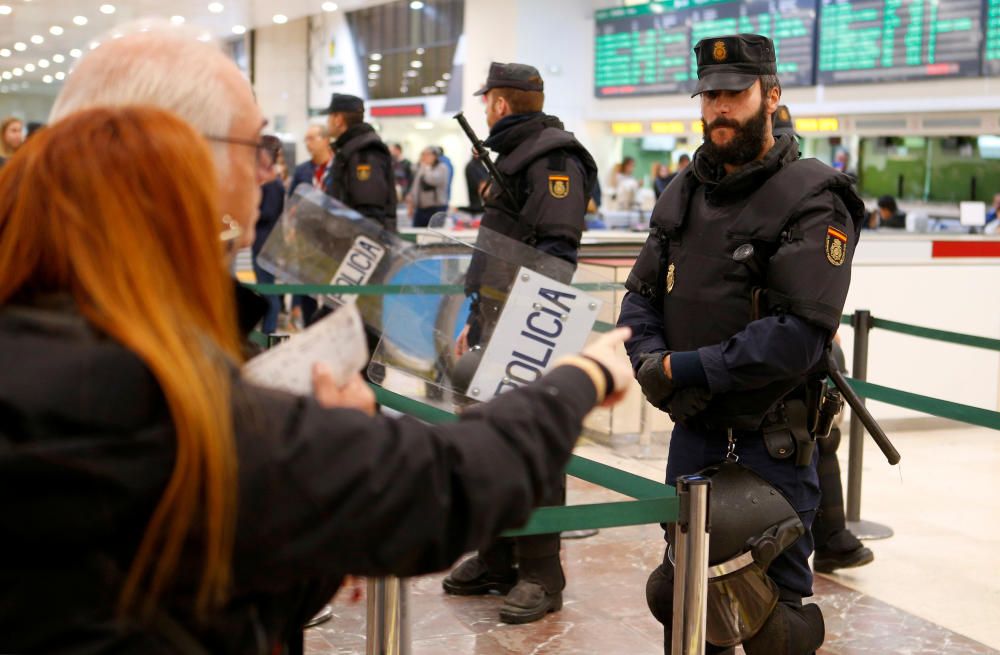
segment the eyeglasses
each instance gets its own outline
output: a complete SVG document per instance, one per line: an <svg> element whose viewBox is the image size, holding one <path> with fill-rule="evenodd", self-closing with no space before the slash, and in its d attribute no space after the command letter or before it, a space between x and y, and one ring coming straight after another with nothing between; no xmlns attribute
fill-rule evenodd
<svg viewBox="0 0 1000 655"><path fill-rule="evenodd" d="M265 140L256 141L248 139L210 135L203 135L207 140L215 142L247 146L255 148L255 154L258 165L265 168L273 165L275 158L275 154L272 149Z"/></svg>

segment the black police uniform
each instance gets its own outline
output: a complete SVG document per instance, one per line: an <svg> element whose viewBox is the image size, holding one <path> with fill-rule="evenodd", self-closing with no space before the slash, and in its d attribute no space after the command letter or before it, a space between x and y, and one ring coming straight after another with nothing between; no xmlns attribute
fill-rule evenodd
<svg viewBox="0 0 1000 655"><path fill-rule="evenodd" d="M493 182L485 195L482 226L569 262L567 278L571 278L577 259L587 205L598 171L591 155L562 124L558 118L539 112L507 116L494 125L485 145L499 154L496 165L513 194L509 197ZM560 536L555 534L512 539L502 539L479 551L479 555L464 562L443 582L447 593L466 595L494 591L509 592L499 617L506 622L519 623L534 621L561 607L561 590L566 586L559 558ZM486 85L475 94L479 96L494 88L514 88L531 91L544 91L539 71L527 65L492 63ZM485 310L492 300L475 295L470 320L469 343L471 347L487 339L492 326L487 316L495 316L497 312ZM492 265L481 255L474 255L467 277L466 290L476 295L482 276L501 276L504 272L484 270ZM545 506L565 503L565 485L557 493L542 500Z"/></svg>
<svg viewBox="0 0 1000 655"><path fill-rule="evenodd" d="M395 232L397 228L396 219L397 196L395 187L394 164L390 151L372 127L366 122L349 127L334 143L333 148L335 153L325 191L330 195L365 216L379 221L387 229ZM333 94L327 114L344 112L355 113L364 111L363 101L358 97L342 94Z"/></svg>
<svg viewBox="0 0 1000 655"><path fill-rule="evenodd" d="M797 144L788 136L779 136L766 156L727 175L721 163L710 160L703 148L658 201L651 219L651 232L627 281L618 325L632 327L633 337L625 344L641 383L645 354L662 367L662 354L671 353L672 390L658 401L675 419L667 466L667 483L725 460L732 444L740 462L783 492L808 530L820 501L815 456L807 426L806 383L824 358L825 348L837 328L850 281L850 267L864 210L847 177L814 160L799 160ZM781 601L758 635L743 643L747 653L806 653L822 644L822 619L818 609L803 611L801 598L812 594L812 574L807 561L813 546L808 532L773 562L767 572L781 590ZM773 45L764 36L742 35L703 40L697 45L700 83L696 92L744 89L776 70ZM648 595L652 612L665 624L668 648L672 597L672 568L666 559L650 579ZM774 632L782 632L784 641L772 639ZM709 644L708 652L725 652Z"/></svg>

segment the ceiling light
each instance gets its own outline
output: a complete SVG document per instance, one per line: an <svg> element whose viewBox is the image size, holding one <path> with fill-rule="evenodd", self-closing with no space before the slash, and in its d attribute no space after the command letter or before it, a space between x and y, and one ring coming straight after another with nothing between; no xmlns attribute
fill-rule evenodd
<svg viewBox="0 0 1000 655"><path fill-rule="evenodd" d="M416 77L418 76L418 72L414 70L407 70L405 74L406 77Z"/></svg>
<svg viewBox="0 0 1000 655"><path fill-rule="evenodd" d="M5 48L1 49L0 50L0 57L10 57L12 53L9 49Z"/></svg>
<svg viewBox="0 0 1000 655"><path fill-rule="evenodd" d="M410 63L411 67L417 69L422 68L422 62L418 60L415 60Z"/></svg>
<svg viewBox="0 0 1000 655"><path fill-rule="evenodd" d="M0 77L5 80L11 80L13 77L12 73L9 71L4 71Z"/></svg>
<svg viewBox="0 0 1000 655"><path fill-rule="evenodd" d="M382 60L382 54L378 53L374 53L370 55L370 59L374 61L378 61Z"/></svg>
<svg viewBox="0 0 1000 655"><path fill-rule="evenodd" d="M418 55L422 55L425 53L425 49L421 47L416 50L416 54Z"/></svg>
<svg viewBox="0 0 1000 655"><path fill-rule="evenodd" d="M280 14L275 14L272 19L274 23L279 24L283 24L287 23L288 19L286 15Z"/></svg>
<svg viewBox="0 0 1000 655"><path fill-rule="evenodd" d="M25 72L34 72L35 68L34 64L30 63L26 64L23 66Z"/></svg>
<svg viewBox="0 0 1000 655"><path fill-rule="evenodd" d="M381 66L378 64L373 64L369 65L369 71L373 72L377 72L381 70Z"/></svg>
<svg viewBox="0 0 1000 655"><path fill-rule="evenodd" d="M6 5L0 5L0 15L7 15L11 14L12 10L10 6Z"/></svg>
<svg viewBox="0 0 1000 655"><path fill-rule="evenodd" d="M368 83L368 87L370 88L374 88L377 84L377 82L373 81L369 81Z"/></svg>
<svg viewBox="0 0 1000 655"><path fill-rule="evenodd" d="M83 26L87 24L89 20L85 16L77 15L72 19L74 24L78 26Z"/></svg>
<svg viewBox="0 0 1000 655"><path fill-rule="evenodd" d="M30 39L31 42L37 45L41 44L44 42L44 38L40 35L33 35Z"/></svg>
<svg viewBox="0 0 1000 655"><path fill-rule="evenodd" d="M210 12L218 14L224 11L224 5L219 2L212 2L207 7Z"/></svg>
<svg viewBox="0 0 1000 655"><path fill-rule="evenodd" d="M231 28L233 33L238 35L242 35L246 33L247 29L244 25L235 25Z"/></svg>
<svg viewBox="0 0 1000 655"><path fill-rule="evenodd" d="M82 56L82 52L80 49L74 48L75 49L71 49L69 53L71 57L75 58L79 58Z"/></svg>
<svg viewBox="0 0 1000 655"><path fill-rule="evenodd" d="M203 32L198 38L198 40L205 43L210 42L212 38L210 33L206 32Z"/></svg>
<svg viewBox="0 0 1000 655"><path fill-rule="evenodd" d="M40 59L38 62L38 66L41 68L47 68L50 66L50 62L46 59Z"/></svg>
<svg viewBox="0 0 1000 655"><path fill-rule="evenodd" d="M49 28L49 33L55 36L59 36L63 34L65 30L60 26L54 25Z"/></svg>
<svg viewBox="0 0 1000 655"><path fill-rule="evenodd" d="M26 50L27 48L26 44L22 42L16 42L14 45L14 49L17 51L21 52Z"/></svg>
<svg viewBox="0 0 1000 655"><path fill-rule="evenodd" d="M333 2L324 2L321 6L322 10L326 12L332 12L338 10L338 5Z"/></svg>
<svg viewBox="0 0 1000 655"><path fill-rule="evenodd" d="M105 14L110 15L115 13L116 9L113 5L109 4L104 4L99 7L100 12Z"/></svg>
<svg viewBox="0 0 1000 655"><path fill-rule="evenodd" d="M52 60L55 63L62 63L65 61L65 57L61 54L57 54L53 55Z"/></svg>
<svg viewBox="0 0 1000 655"><path fill-rule="evenodd" d="M442 75L442 79L447 81L451 79L451 74L449 73L445 73Z"/></svg>
<svg viewBox="0 0 1000 655"><path fill-rule="evenodd" d="M175 15L170 18L171 23L175 25L179 25L184 24L185 20L184 16L179 15Z"/></svg>
<svg viewBox="0 0 1000 655"><path fill-rule="evenodd" d="M410 4L410 8L413 10L419 10L423 8L424 7L424 3L422 1L418 0L413 0Z"/></svg>
<svg viewBox="0 0 1000 655"><path fill-rule="evenodd" d="M12 71L14 76L19 77L23 75L24 72L20 67L16 68Z"/></svg>
<svg viewBox="0 0 1000 655"><path fill-rule="evenodd" d="M368 78L371 79L378 79L379 75L378 73L373 72L368 74Z"/></svg>
<svg viewBox="0 0 1000 655"><path fill-rule="evenodd" d="M435 86L439 87L440 88L444 88L447 84L448 83L442 80L438 80L440 81L435 82Z"/></svg>
<svg viewBox="0 0 1000 655"><path fill-rule="evenodd" d="M96 41L91 41L89 44L89 49L91 50L95 50L100 44L100 42L95 40Z"/></svg>
<svg viewBox="0 0 1000 655"><path fill-rule="evenodd" d="M50 75L44 75L42 79L44 83L51 84L53 81L53 77Z"/></svg>
<svg viewBox="0 0 1000 655"><path fill-rule="evenodd" d="M64 80L66 76L64 72L60 71L56 73L55 74L55 79L60 81Z"/></svg>

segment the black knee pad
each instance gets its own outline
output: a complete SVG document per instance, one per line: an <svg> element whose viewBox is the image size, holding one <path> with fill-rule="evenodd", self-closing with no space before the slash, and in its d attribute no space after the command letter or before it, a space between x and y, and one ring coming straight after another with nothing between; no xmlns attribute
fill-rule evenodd
<svg viewBox="0 0 1000 655"><path fill-rule="evenodd" d="M672 625L674 568L664 564L657 567L648 578L646 586L646 596L648 607L653 615L660 623L668 628Z"/></svg>
<svg viewBox="0 0 1000 655"><path fill-rule="evenodd" d="M800 605L791 603L779 602L765 624L755 636L742 644L746 655L808 655L819 649L825 639L825 627L821 611L816 604Z"/></svg>

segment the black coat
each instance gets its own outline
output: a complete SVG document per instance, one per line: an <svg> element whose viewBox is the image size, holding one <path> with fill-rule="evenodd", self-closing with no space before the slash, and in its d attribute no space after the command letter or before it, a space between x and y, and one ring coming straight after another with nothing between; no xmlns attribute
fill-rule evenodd
<svg viewBox="0 0 1000 655"><path fill-rule="evenodd" d="M155 379L134 354L92 330L71 308L0 308L0 566L0 652L77 654L102 652L151 654L191 652L175 642L179 631L195 638L211 653L269 653L275 644L294 639L305 619L332 595L344 574L412 576L446 568L459 556L484 544L503 530L523 523L538 500L557 488L583 418L596 399L588 375L573 367L559 367L537 383L466 412L458 424L431 427L409 419L371 418L352 410L323 409L311 400L234 381L232 409L239 465L239 497L232 600L204 624L195 623L189 610L199 571L197 549L192 546L163 602L155 625L113 621L113 606L146 525L171 473L174 443L169 412Z"/></svg>

